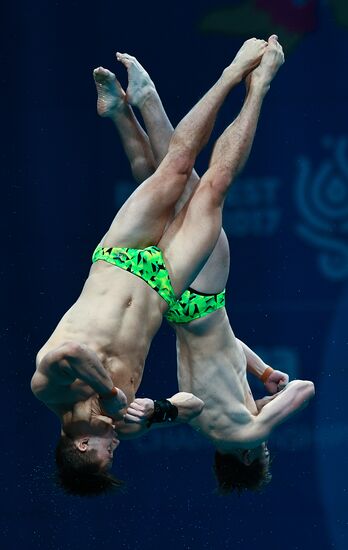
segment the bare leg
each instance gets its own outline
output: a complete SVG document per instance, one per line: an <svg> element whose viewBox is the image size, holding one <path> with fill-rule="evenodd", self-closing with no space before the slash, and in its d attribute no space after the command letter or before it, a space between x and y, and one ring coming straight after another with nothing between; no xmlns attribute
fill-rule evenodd
<svg viewBox="0 0 348 550"><path fill-rule="evenodd" d="M110 118L113 122L120 136L123 147L130 162L133 175L136 181L140 183L150 176L156 170L155 162L148 137L137 120L130 105L126 102L126 94L113 73L102 67L100 67L94 70L93 74L95 81L98 95L97 106L97 111L100 116Z"/></svg>
<svg viewBox="0 0 348 550"><path fill-rule="evenodd" d="M127 54L117 53L117 59L126 66L128 73L127 101L139 109L143 117L156 164L160 162L167 152L174 129L165 111L161 100L154 84L149 75L136 58ZM205 293L218 293L224 289L228 278L230 262L229 245L223 228L212 253L200 273L191 285L195 289ZM183 193L176 205L176 212L180 211L199 183L200 179L197 173L193 170Z"/></svg>
<svg viewBox="0 0 348 550"><path fill-rule="evenodd" d="M246 162L252 145L263 100L277 71L283 62L284 58L281 47L275 38L271 37L266 51L258 68L252 73L249 90L242 109L238 117L225 131L217 141L211 159L209 169L204 175L199 186L187 206L182 210L161 239L159 246L164 250L167 263L170 269L175 290L179 295L188 286L194 277L192 266L196 268L196 274L200 271L215 245L220 233L222 208L227 191L233 181Z"/></svg>
<svg viewBox="0 0 348 550"><path fill-rule="evenodd" d="M137 189L120 210L103 242L107 246L130 246L135 247L158 243L162 235L171 212L184 189L191 172L196 157L209 138L218 111L230 90L248 72L257 65L265 49L264 41L253 39L243 45L232 64L224 70L222 75L218 81L181 122L175 131L171 140L168 153L153 176L147 180Z"/></svg>
<svg viewBox="0 0 348 550"><path fill-rule="evenodd" d="M207 143L212 131L218 111L229 93L243 78L253 68L258 65L265 50L266 43L262 40L251 39L245 42L232 63L223 72L222 76L203 98L201 99L178 125L172 137L169 148L169 152L179 150L187 153L189 159L194 161L200 152Z"/></svg>
<svg viewBox="0 0 348 550"><path fill-rule="evenodd" d="M136 58L127 54L122 54L118 52L116 55L118 60L126 66L128 73L127 101L139 109L143 118L150 142L157 167L167 153L170 140L173 133L173 128L167 116L154 84L149 75L137 60ZM256 49L259 56L263 53L267 43L261 40L251 39L246 42L238 53L232 65L226 71L244 64L244 72L250 71L250 64L247 60L249 52ZM175 214L179 212L186 203L199 183L199 178L194 169L184 191L177 203L175 209ZM237 78L234 83L235 86L239 81Z"/></svg>
<svg viewBox="0 0 348 550"><path fill-rule="evenodd" d="M167 153L174 129L164 109L162 102L154 84L149 75L136 58L128 54L122 54L118 52L116 55L118 60L127 68L128 74L128 85L126 94L127 102L133 106L139 109L145 124L146 129L156 167L157 168ZM173 217L186 203L199 183L200 179L197 173L193 170L182 195L177 202L173 213Z"/></svg>
<svg viewBox="0 0 348 550"><path fill-rule="evenodd" d="M143 118L157 167L168 152L169 145L174 129L165 111L162 103L154 84L149 75L135 57L117 52L116 57L126 68L128 73L128 85L126 93L127 101L130 105L139 109Z"/></svg>

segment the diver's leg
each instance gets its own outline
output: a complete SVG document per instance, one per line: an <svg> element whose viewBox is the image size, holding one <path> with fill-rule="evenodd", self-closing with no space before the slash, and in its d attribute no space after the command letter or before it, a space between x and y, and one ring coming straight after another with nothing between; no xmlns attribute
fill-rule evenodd
<svg viewBox="0 0 348 550"><path fill-rule="evenodd" d="M110 118L113 122L119 134L124 149L131 166L133 176L137 183L141 183L155 171L156 167L149 139L134 115L132 108L128 103L126 99L126 95L120 84L113 73L102 67L98 67L93 73L98 96L97 103L97 111L100 116Z"/></svg>
<svg viewBox="0 0 348 550"><path fill-rule="evenodd" d="M126 95L126 102L139 109L144 121L156 166L162 160L167 152L174 129L168 117L154 83L148 73L135 57L128 54L117 53L117 59L124 64L128 72L128 85ZM230 259L228 239L224 231L222 230L214 249L203 268L191 285L196 290L209 294L219 293L225 288L229 272ZM176 205L176 210L180 211L200 181L198 174L193 170L183 193ZM114 119L115 125L120 124L120 118ZM144 158L143 163L139 162L139 166L146 165L146 158ZM126 152L131 163L133 157Z"/></svg>
<svg viewBox="0 0 348 550"><path fill-rule="evenodd" d="M152 152L156 167L158 166L168 152L169 145L174 129L168 117L154 83L147 72L135 57L128 54L117 53L117 59L127 67L128 75L127 102L140 110L151 146ZM186 185L183 193L175 205L175 210L173 216L184 206L201 179L193 168L190 178Z"/></svg>
<svg viewBox="0 0 348 550"><path fill-rule="evenodd" d="M190 175L197 155L209 139L217 114L231 88L242 79L243 75L257 65L264 50L264 41L254 40L245 43L233 63L224 70L222 75L217 82L205 95L180 123L174 132L170 143L168 152L156 172L139 187L126 202L118 213L109 231L103 240L103 246L113 246L111 245L138 247L158 243L162 235L173 208L183 191Z"/></svg>
<svg viewBox="0 0 348 550"><path fill-rule="evenodd" d="M277 71L283 62L284 58L281 47L273 35L269 40L269 44L260 64L252 73L248 91L242 110L236 119L224 132L217 141L214 148L209 168L202 178L200 184L189 202L179 214L170 226L162 238L159 244L165 254L167 266L170 272L174 289L180 295L184 289L188 287L201 269L212 251L220 234L221 226L222 208L227 191L248 158L254 137L263 100Z"/></svg>
<svg viewBox="0 0 348 550"><path fill-rule="evenodd" d="M126 93L127 102L140 110L151 145L152 150L157 166L158 166L168 152L169 143L173 134L174 129L168 117L154 83L147 72L135 57L125 53L122 54L118 52L116 55L117 59L126 67L128 75L128 85Z"/></svg>

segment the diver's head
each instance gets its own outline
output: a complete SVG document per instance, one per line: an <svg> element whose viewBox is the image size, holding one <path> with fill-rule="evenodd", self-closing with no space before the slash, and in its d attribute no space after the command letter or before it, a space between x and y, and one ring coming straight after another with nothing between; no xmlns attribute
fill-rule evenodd
<svg viewBox="0 0 348 550"><path fill-rule="evenodd" d="M89 454L90 457L93 451L94 461L99 463L99 467L101 471L107 471L111 469L113 462L113 455L115 450L119 444L119 440L116 438L115 433L104 435L96 435L92 433L79 436L74 438L74 444L77 450L81 454Z"/></svg>
<svg viewBox="0 0 348 550"><path fill-rule="evenodd" d="M61 436L56 449L57 483L68 493L83 496L90 496L105 493L119 488L124 484L109 473L113 462L113 454L119 443L112 426L104 424L105 425L91 425L88 430L85 425L81 433L66 433Z"/></svg>
<svg viewBox="0 0 348 550"><path fill-rule="evenodd" d="M218 490L220 494L228 494L235 490L239 494L245 490L259 491L267 484L271 481L272 476L269 470L270 464L270 455L265 442L257 447L250 449L236 449L227 454L216 450L215 457L214 469L218 484Z"/></svg>

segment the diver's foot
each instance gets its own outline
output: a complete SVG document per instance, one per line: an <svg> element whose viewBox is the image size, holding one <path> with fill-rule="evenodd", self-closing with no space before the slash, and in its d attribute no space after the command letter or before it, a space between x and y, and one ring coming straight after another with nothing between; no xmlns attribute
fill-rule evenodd
<svg viewBox="0 0 348 550"><path fill-rule="evenodd" d="M262 87L266 92L269 88L272 81L280 67L284 62L284 55L282 47L279 43L276 35L273 35L269 38L267 47L259 65L250 75L246 80L247 89L250 87Z"/></svg>
<svg viewBox="0 0 348 550"><path fill-rule="evenodd" d="M244 42L244 43L240 49L237 53L231 64L224 70L224 76L228 75L231 71L235 72L237 70L240 76L240 79L245 78L247 74L258 66L265 52L268 45L266 41L261 39L251 38Z"/></svg>
<svg viewBox="0 0 348 550"><path fill-rule="evenodd" d="M96 86L98 96L97 101L97 111L100 116L105 117L111 117L115 115L115 113L123 107L125 103L125 97L126 95L120 84L113 73L103 67L94 68L93 74Z"/></svg>
<svg viewBox="0 0 348 550"><path fill-rule="evenodd" d="M118 61L119 61L127 68L128 76L128 85L126 93L128 103L139 108L141 108L145 101L156 92L155 86L149 75L135 57L132 56L125 53L123 54L117 52L116 56Z"/></svg>

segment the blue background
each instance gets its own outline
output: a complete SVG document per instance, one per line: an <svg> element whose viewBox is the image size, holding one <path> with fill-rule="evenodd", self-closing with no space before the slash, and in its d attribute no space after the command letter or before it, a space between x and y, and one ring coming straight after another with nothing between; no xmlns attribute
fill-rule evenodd
<svg viewBox="0 0 348 550"><path fill-rule="evenodd" d="M3 175L2 254L3 326L1 330L2 370L2 483L1 548L66 549L108 547L127 549L274 549L291 550L312 548L345 550L348 546L348 435L346 401L348 336L348 197L347 62L348 8L344 0L222 2L210 0L171 3L61 2L17 2L4 7L2 59L2 165ZM288 371L292 376L315 381L317 398L297 417L280 427L270 439L273 481L261 495L217 497L212 470L213 448L186 427L155 432L140 440L122 443L117 454L117 474L128 483L126 494L89 500L64 496L52 483L54 446L59 432L59 421L31 395L29 387L36 353L79 293L89 269L91 252L132 187L130 170L112 124L97 117L92 69L100 64L113 70L126 86L126 73L113 57L116 49L136 55L153 77L174 126L213 82L246 38L256 35L266 39L274 30L285 47L287 60L266 98L252 154L226 204L225 225L231 244L231 273L228 288L228 309L235 333L275 367ZM161 397L175 392L175 337L165 323L153 343L138 396ZM240 109L243 89L232 94L221 111L214 134L215 139ZM209 160L209 146L197 161L198 172L203 172ZM261 395L262 387L254 385L255 393Z"/></svg>

